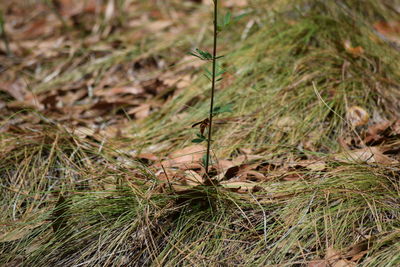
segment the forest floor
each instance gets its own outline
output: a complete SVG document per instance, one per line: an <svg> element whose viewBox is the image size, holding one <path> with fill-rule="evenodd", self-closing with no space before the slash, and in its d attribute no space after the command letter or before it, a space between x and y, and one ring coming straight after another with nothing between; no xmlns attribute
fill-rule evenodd
<svg viewBox="0 0 400 267"><path fill-rule="evenodd" d="M395 0L335 1L313 0L222 0L221 14L232 13L233 25L221 32L218 47L221 65L227 70L217 85L216 107L227 112L216 115L212 141L211 177L219 182L218 186L203 186L205 144L192 142L199 130L194 125L208 117L210 86L203 74L208 65L187 54L197 48L212 51L212 0L86 0L22 1L2 1L0 8L0 265L5 266L310 266L400 266L400 3Z"/></svg>

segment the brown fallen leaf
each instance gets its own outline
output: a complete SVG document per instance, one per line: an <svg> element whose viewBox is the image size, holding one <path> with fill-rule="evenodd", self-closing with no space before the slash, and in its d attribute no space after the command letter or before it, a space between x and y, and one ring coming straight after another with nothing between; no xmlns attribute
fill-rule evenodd
<svg viewBox="0 0 400 267"><path fill-rule="evenodd" d="M222 172L226 171L230 168L234 166L234 163L230 160L219 159L217 163L212 165L212 167L219 171L217 172Z"/></svg>
<svg viewBox="0 0 400 267"><path fill-rule="evenodd" d="M169 20L157 20L159 21L150 22L145 24L145 28L148 32L153 33L159 32L165 29L173 24L173 22Z"/></svg>
<svg viewBox="0 0 400 267"><path fill-rule="evenodd" d="M129 109L127 113L127 114L132 115L134 115L136 119L143 119L150 115L151 105L147 103L145 103L137 107Z"/></svg>
<svg viewBox="0 0 400 267"><path fill-rule="evenodd" d="M56 0L56 4L59 6L60 14L63 16L67 17L71 17L77 15L81 13L93 13L97 10L95 9L100 9L99 2L95 0L84 0L86 1L78 0Z"/></svg>
<svg viewBox="0 0 400 267"><path fill-rule="evenodd" d="M209 118L207 118L203 120L195 123L191 126L193 128L197 126L199 126L200 130L200 134L203 135L204 135L205 129L209 127L208 126L210 122Z"/></svg>
<svg viewBox="0 0 400 267"><path fill-rule="evenodd" d="M346 258L351 258L351 261L357 262L358 261L368 253L368 248L369 250L370 245L367 240L362 242L358 243L351 247L351 249L345 254Z"/></svg>
<svg viewBox="0 0 400 267"><path fill-rule="evenodd" d="M50 20L45 17L40 17L40 18L33 21L24 27L21 32L16 32L12 37L21 40L23 40L41 38L49 36L54 33L55 30L57 26L60 26L60 21L56 20Z"/></svg>
<svg viewBox="0 0 400 267"><path fill-rule="evenodd" d="M238 180L243 181L247 179L252 181L257 180L264 180L265 176L261 173L260 172L255 170L258 166L258 164L239 164L241 165L236 165L229 168L223 173L221 173L219 179L217 180L228 180L232 179L236 182Z"/></svg>
<svg viewBox="0 0 400 267"><path fill-rule="evenodd" d="M291 163L285 164L286 167L292 168L296 168L300 167L313 171L321 171L325 169L326 169L326 164L324 161L320 160L314 160L311 159L307 160L303 160Z"/></svg>
<svg viewBox="0 0 400 267"><path fill-rule="evenodd" d="M340 252L337 250L331 247L328 247L326 253L325 260L327 261L328 265L328 266L335 267L351 267L356 266L356 263L343 259L343 258Z"/></svg>
<svg viewBox="0 0 400 267"><path fill-rule="evenodd" d="M205 146L201 145L193 145L176 151L172 153L167 157L170 159L164 160L161 164L165 167L181 167L188 164L195 163L199 163L202 157L206 150Z"/></svg>
<svg viewBox="0 0 400 267"><path fill-rule="evenodd" d="M173 169L169 169L161 168L163 169L159 169L155 174L157 178L161 181L165 181L169 183L173 182L176 178L176 171L172 170Z"/></svg>
<svg viewBox="0 0 400 267"><path fill-rule="evenodd" d="M283 180L288 181L295 181L303 179L303 176L300 174L296 172L294 173L289 173L284 175Z"/></svg>
<svg viewBox="0 0 400 267"><path fill-rule="evenodd" d="M266 176L259 172L252 170L248 170L250 171L245 171L242 173L241 174L241 180L258 181L264 181L266 180Z"/></svg>
<svg viewBox="0 0 400 267"><path fill-rule="evenodd" d="M15 82L10 82L4 83L6 82L0 82L0 91L3 91L7 93L15 99L19 101L23 101L25 100L25 96L27 92L26 87L21 81L13 81Z"/></svg>
<svg viewBox="0 0 400 267"><path fill-rule="evenodd" d="M307 266L310 267L329 267L329 266L326 260L314 260L310 262L308 262Z"/></svg>
<svg viewBox="0 0 400 267"><path fill-rule="evenodd" d="M252 192L254 193L262 191L264 191L264 188L260 186L256 185L252 188Z"/></svg>
<svg viewBox="0 0 400 267"><path fill-rule="evenodd" d="M400 119L399 119L395 121L391 126L392 133L390 134L395 135L400 135Z"/></svg>
<svg viewBox="0 0 400 267"><path fill-rule="evenodd" d="M188 185L192 185L194 186L205 183L204 182L204 180L202 176L198 173L192 170L186 170L184 173L186 182Z"/></svg>
<svg viewBox="0 0 400 267"><path fill-rule="evenodd" d="M220 183L222 187L229 189L233 189L235 192L242 193L251 192L256 184L251 182L235 181L234 182L230 181L224 181Z"/></svg>
<svg viewBox="0 0 400 267"><path fill-rule="evenodd" d="M175 73L170 73L169 75L164 78L162 76L161 78L164 84L168 86L168 87L172 87L176 86L177 89L185 88L189 86L191 83L191 79L192 81L191 75L182 76L178 75Z"/></svg>
<svg viewBox="0 0 400 267"><path fill-rule="evenodd" d="M365 143L368 144L372 142L376 142L381 140L384 137L380 135L390 127L391 123L388 121L382 121L382 122L371 125L368 129L365 137L364 140Z"/></svg>
<svg viewBox="0 0 400 267"><path fill-rule="evenodd" d="M365 239L349 247L344 255L347 259L351 259L351 261L356 262L358 261L365 256L368 252L373 243L376 239L376 236L370 236L368 237L364 237Z"/></svg>
<svg viewBox="0 0 400 267"><path fill-rule="evenodd" d="M114 96L118 94L127 94L138 95L144 93L144 89L142 87L134 86L121 86L123 87L118 87L103 89L99 89L94 91L94 95L97 96L101 96L105 97Z"/></svg>
<svg viewBox="0 0 400 267"><path fill-rule="evenodd" d="M213 178L218 181L220 181L224 179L224 175L227 171L229 169L235 166L233 162L230 160L218 160L217 162L212 165L211 166L211 170L214 174L215 171L216 175Z"/></svg>
<svg viewBox="0 0 400 267"><path fill-rule="evenodd" d="M377 32L384 38L389 41L393 42L399 45L400 45L400 21L381 21L374 23L374 27Z"/></svg>
<svg viewBox="0 0 400 267"><path fill-rule="evenodd" d="M240 166L233 166L231 167L226 171L224 175L223 180L228 180L234 177L238 174L240 170Z"/></svg>
<svg viewBox="0 0 400 267"><path fill-rule="evenodd" d="M247 159L247 155L239 155L239 156L232 160L232 163L235 165L240 165L244 163Z"/></svg>
<svg viewBox="0 0 400 267"><path fill-rule="evenodd" d="M361 126L367 124L369 120L369 116L368 112L364 109L358 106L352 106L347 110L347 114L346 115L347 119L353 127Z"/></svg>
<svg viewBox="0 0 400 267"><path fill-rule="evenodd" d="M17 101L11 101L6 104L6 107L10 109L15 109L19 110L26 109L34 109L39 108L36 105L25 101L19 101L15 100Z"/></svg>
<svg viewBox="0 0 400 267"><path fill-rule="evenodd" d="M350 40L345 40L344 43L344 47L347 53L351 54L352 56L357 57L361 56L364 52L364 49L360 46L353 47Z"/></svg>
<svg viewBox="0 0 400 267"><path fill-rule="evenodd" d="M85 138L89 136L93 136L96 132L96 130L92 128L89 128L84 126L80 126L72 129L68 128L66 128L68 132L75 135L80 138Z"/></svg>
<svg viewBox="0 0 400 267"><path fill-rule="evenodd" d="M342 162L351 163L358 162L367 163L390 164L392 164L398 162L394 160L387 156L383 154L382 148L378 147L365 147L365 148L347 151L334 155L334 159Z"/></svg>

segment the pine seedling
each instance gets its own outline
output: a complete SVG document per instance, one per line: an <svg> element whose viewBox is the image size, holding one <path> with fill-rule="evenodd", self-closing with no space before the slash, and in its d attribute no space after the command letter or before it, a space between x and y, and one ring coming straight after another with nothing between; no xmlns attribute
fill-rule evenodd
<svg viewBox="0 0 400 267"><path fill-rule="evenodd" d="M205 167L206 175L205 185L214 185L210 178L209 171L211 149L212 135L213 117L224 112L231 112L232 104L214 107L215 92L216 88L216 83L223 79L222 75L226 72L218 62L216 61L224 56L217 56L217 48L218 34L229 25L232 19L231 13L227 12L219 21L218 10L218 0L213 0L214 12L213 27L214 25L213 36L213 49L212 53L197 48L193 51L189 52L189 54L201 60L211 62L212 64L212 69L210 70L206 68L204 74L211 84L211 90L209 114L209 117L193 125L192 127L199 126L201 132L196 134L196 138L191 141L194 143L198 143L207 142L207 149L202 161ZM206 129L208 129L207 136L204 134Z"/></svg>

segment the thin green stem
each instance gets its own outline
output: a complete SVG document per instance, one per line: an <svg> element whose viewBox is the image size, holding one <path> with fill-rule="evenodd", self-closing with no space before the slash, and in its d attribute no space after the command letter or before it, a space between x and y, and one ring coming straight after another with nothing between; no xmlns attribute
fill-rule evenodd
<svg viewBox="0 0 400 267"><path fill-rule="evenodd" d="M214 100L215 86L216 71L217 55L217 48L218 26L218 0L213 0L214 2L214 43L213 48L212 71L212 76L211 97L210 101L209 122L209 127L207 143L206 162L205 167L207 179L207 182L212 184L211 180L209 177L210 152L211 148L212 126Z"/></svg>

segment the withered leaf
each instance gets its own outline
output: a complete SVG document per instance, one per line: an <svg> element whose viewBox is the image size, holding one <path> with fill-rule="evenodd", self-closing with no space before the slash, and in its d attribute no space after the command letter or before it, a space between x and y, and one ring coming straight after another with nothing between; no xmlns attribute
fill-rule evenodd
<svg viewBox="0 0 400 267"><path fill-rule="evenodd" d="M379 34L384 38L389 41L393 42L397 44L400 44L400 21L379 21L374 24L374 27Z"/></svg>
<svg viewBox="0 0 400 267"><path fill-rule="evenodd" d="M389 164L396 163L396 161L387 156L388 155L383 154L383 148L377 147L365 147L365 148L347 151L337 154L333 157L337 160L343 162L351 163L358 162L368 163Z"/></svg>
<svg viewBox="0 0 400 267"><path fill-rule="evenodd" d="M357 57L361 56L364 52L364 49L360 46L353 47L350 40L346 40L344 43L344 47L346 51L347 52L352 55L352 56Z"/></svg>
<svg viewBox="0 0 400 267"><path fill-rule="evenodd" d="M346 113L347 119L353 127L360 126L367 124L369 120L369 116L368 112L364 109L358 106L351 106L347 111L347 115Z"/></svg>
<svg viewBox="0 0 400 267"><path fill-rule="evenodd" d="M192 125L192 129L193 128L199 125L200 129L201 136L202 135L204 135L205 130L208 126L210 122L209 118L207 118L203 120Z"/></svg>
<svg viewBox="0 0 400 267"><path fill-rule="evenodd" d="M234 167L230 167L226 172L223 179L226 180L228 180L236 176L238 173L240 169L240 166L232 166Z"/></svg>
<svg viewBox="0 0 400 267"><path fill-rule="evenodd" d="M191 164L195 163L199 163L206 149L204 146L200 145L193 145L176 151L172 153L168 156L169 159L162 162L162 165L166 167L184 167Z"/></svg>

